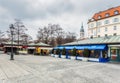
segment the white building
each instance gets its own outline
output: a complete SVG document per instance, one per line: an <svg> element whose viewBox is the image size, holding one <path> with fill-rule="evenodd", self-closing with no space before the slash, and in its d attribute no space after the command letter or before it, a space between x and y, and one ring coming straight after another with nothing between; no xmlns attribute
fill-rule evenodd
<svg viewBox="0 0 120 83"><path fill-rule="evenodd" d="M99 13L95 13L92 18L88 21L88 37L100 37L114 35L120 35L120 6L112 8L111 8L107 10L98 12Z"/></svg>

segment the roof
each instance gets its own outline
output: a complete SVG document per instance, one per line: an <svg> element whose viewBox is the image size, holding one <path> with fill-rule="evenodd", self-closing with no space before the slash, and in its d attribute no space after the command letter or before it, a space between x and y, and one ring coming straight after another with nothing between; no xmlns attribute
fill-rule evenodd
<svg viewBox="0 0 120 83"><path fill-rule="evenodd" d="M66 45L79 45L92 44L113 44L120 43L120 35L116 36L114 36L102 37L90 39L87 39L74 42L63 44Z"/></svg>
<svg viewBox="0 0 120 83"><path fill-rule="evenodd" d="M49 45L41 42L34 45L43 46L51 46Z"/></svg>
<svg viewBox="0 0 120 83"><path fill-rule="evenodd" d="M7 42L4 42L4 44L11 44L11 41ZM15 45L18 43L14 42L12 43Z"/></svg>
<svg viewBox="0 0 120 83"><path fill-rule="evenodd" d="M50 46L50 45L40 42L39 43L35 43L37 44L33 43L32 43L28 45L37 46Z"/></svg>
<svg viewBox="0 0 120 83"><path fill-rule="evenodd" d="M110 14L109 15L108 17L115 16L114 12L117 11L119 12L118 15L120 14L120 6L116 6L118 7L115 7L102 11L99 12L94 14L92 18L92 19L96 20L100 20L98 18L98 16L101 16L101 19L108 18L104 15L106 14Z"/></svg>

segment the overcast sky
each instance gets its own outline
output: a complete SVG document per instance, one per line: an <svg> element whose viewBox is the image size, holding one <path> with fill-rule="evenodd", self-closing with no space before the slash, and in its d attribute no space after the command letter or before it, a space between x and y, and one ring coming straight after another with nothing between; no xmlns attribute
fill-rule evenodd
<svg viewBox="0 0 120 83"><path fill-rule="evenodd" d="M82 21L84 25L84 28L87 28L87 23L88 19L92 17L94 13L105 10L112 7L120 6L120 0L0 0L0 30L5 31L9 29L9 24L14 23L14 19L21 19L28 29L28 33L35 39L35 37L37 33L38 28L41 26L47 25L49 23L56 24L60 24L63 29L64 27L64 30L74 32L79 35L80 28L81 26Z"/></svg>

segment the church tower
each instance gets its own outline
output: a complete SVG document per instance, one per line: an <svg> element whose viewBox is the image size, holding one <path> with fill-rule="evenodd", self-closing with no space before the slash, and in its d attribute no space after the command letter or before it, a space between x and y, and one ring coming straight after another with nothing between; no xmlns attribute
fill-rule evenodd
<svg viewBox="0 0 120 83"><path fill-rule="evenodd" d="M83 22L82 25L80 29L80 39L84 39L84 33Z"/></svg>

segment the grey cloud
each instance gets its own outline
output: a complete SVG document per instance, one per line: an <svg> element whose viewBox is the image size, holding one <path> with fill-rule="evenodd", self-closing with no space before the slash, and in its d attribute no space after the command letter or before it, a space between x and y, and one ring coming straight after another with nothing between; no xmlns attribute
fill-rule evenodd
<svg viewBox="0 0 120 83"><path fill-rule="evenodd" d="M31 4L24 0L25 1L21 0L22 1L18 0L1 0L0 3L1 6L9 10L9 13L15 17L20 18L36 19L36 18L45 19L50 15L51 16L57 16L66 12L68 12L72 11L73 7L72 3L69 1L59 0L61 1L56 1L49 5L44 5L44 7L42 6L38 6L37 10L36 8L35 10L33 6L32 8L32 4L31 6L32 2ZM34 2L33 3L34 5Z"/></svg>
<svg viewBox="0 0 120 83"><path fill-rule="evenodd" d="M79 10L78 14L84 15L88 16L88 17L93 15L94 13L105 10L109 8L119 6L120 4L120 0L85 0L79 3L75 3L78 5ZM78 1L80 0L76 0L76 2ZM77 8L77 10L78 10L78 9Z"/></svg>
<svg viewBox="0 0 120 83"><path fill-rule="evenodd" d="M57 15L62 14L67 12L68 13L72 12L74 10L74 6L70 1L66 1L63 0L59 1L58 1L50 5L51 6L47 8L47 10L49 13L54 15L57 14Z"/></svg>
<svg viewBox="0 0 120 83"><path fill-rule="evenodd" d="M14 22L13 20L16 18L21 19L27 23L28 27L32 25L36 25L35 26L40 23L40 25L43 24L47 24L48 22L59 23L60 23L60 25L66 26L65 28L67 29L64 30L68 30L70 29L66 28L68 26L69 27L71 27L80 28L81 22L81 20L86 22L83 23L86 23L85 25L87 25L86 21L95 13L112 7L116 7L116 6L120 5L120 0L46 0L46 3L44 0L44 3L38 2L41 0L0 0L0 7L7 11L4 12L0 10L0 29L8 28L10 23ZM67 21L64 20L66 19ZM28 22L29 20L29 24ZM74 32L74 28L73 29ZM51 1L53 2L50 2Z"/></svg>

